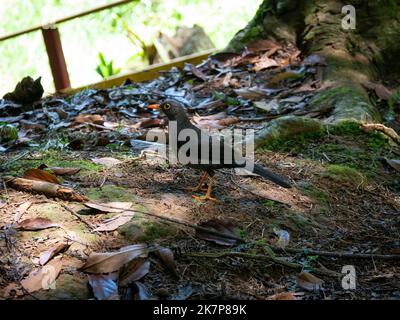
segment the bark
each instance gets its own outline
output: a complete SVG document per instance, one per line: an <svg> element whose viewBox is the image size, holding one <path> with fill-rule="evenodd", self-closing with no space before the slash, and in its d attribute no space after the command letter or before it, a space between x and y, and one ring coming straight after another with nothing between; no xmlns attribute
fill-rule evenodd
<svg viewBox="0 0 400 320"><path fill-rule="evenodd" d="M239 31L231 41L225 50L238 52L242 50L250 43L258 39L270 39L285 44L290 43L297 46L302 52L303 57L312 54L320 54L326 58L327 65L324 69L323 82L330 82L330 89L324 90L315 96L309 106L309 110L317 110L328 105L332 108L330 120L334 122L346 119L368 122L380 122L380 115L376 108L370 100L363 83L380 79L397 79L400 72L400 0L348 0L344 1L328 0L264 0L254 17L244 29ZM346 14L342 14L342 7L349 4L354 6L356 10L356 30L344 30L341 21Z"/></svg>

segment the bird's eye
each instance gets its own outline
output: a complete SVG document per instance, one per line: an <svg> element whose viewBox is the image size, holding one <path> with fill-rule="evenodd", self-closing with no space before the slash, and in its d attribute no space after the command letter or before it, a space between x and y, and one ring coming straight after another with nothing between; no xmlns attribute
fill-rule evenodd
<svg viewBox="0 0 400 320"><path fill-rule="evenodd" d="M171 105L169 104L165 104L164 107L165 110L169 110L171 107Z"/></svg>

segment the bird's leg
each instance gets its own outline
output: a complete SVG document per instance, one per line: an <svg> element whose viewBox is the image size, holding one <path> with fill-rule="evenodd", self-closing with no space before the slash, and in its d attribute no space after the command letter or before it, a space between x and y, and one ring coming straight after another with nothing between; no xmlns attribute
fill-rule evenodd
<svg viewBox="0 0 400 320"><path fill-rule="evenodd" d="M212 196L212 188L216 178L214 177L216 176L212 176L211 178L210 176L210 182L208 186L206 194L203 196L197 196L193 195L192 197L198 200L209 200L218 202L219 200L213 197Z"/></svg>
<svg viewBox="0 0 400 320"><path fill-rule="evenodd" d="M208 172L206 171L205 170L200 178L199 182L197 186L193 188L188 188L189 191L193 192L197 192L201 190L202 190L202 186L203 186L205 182L208 177Z"/></svg>

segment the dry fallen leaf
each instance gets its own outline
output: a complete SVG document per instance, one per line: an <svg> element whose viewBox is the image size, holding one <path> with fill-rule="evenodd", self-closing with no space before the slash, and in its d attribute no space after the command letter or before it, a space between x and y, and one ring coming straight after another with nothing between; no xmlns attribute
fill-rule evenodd
<svg viewBox="0 0 400 320"><path fill-rule="evenodd" d="M150 267L150 260L148 260L144 258L136 258L128 263L122 268L121 269L120 274L119 272L118 282L120 286L126 286L134 282L139 280L145 276L149 271Z"/></svg>
<svg viewBox="0 0 400 320"><path fill-rule="evenodd" d="M40 217L36 218L26 219L16 224L14 228L27 231L32 231L45 229L55 227L59 227L59 225L51 220L47 218L43 218Z"/></svg>
<svg viewBox="0 0 400 320"><path fill-rule="evenodd" d="M41 253L39 259L39 261L40 265L44 265L52 258L60 252L64 251L70 246L66 243L60 243L52 247L48 250Z"/></svg>
<svg viewBox="0 0 400 320"><path fill-rule="evenodd" d="M320 279L308 272L302 272L298 274L297 273L296 279L297 285L302 288L309 291L317 291L321 289L324 282L322 279Z"/></svg>
<svg viewBox="0 0 400 320"><path fill-rule="evenodd" d="M131 207L133 203L131 202L116 202L100 203L86 202L85 205L86 206L90 208L98 210L102 212L115 213L120 213L124 211L125 210L129 210Z"/></svg>
<svg viewBox="0 0 400 320"><path fill-rule="evenodd" d="M206 222L199 224L199 226L216 231L220 233L228 235L237 236L235 233L235 226L231 222L223 220L213 219ZM231 246L235 244L237 240L225 238L199 230L196 230L196 236L201 239L213 242L220 245Z"/></svg>
<svg viewBox="0 0 400 320"><path fill-rule="evenodd" d="M115 280L116 276L112 274L108 274L106 275L88 275L88 280L91 287L92 287L93 293L97 300L119 300L120 298L118 292L118 288L117 284Z"/></svg>
<svg viewBox="0 0 400 320"><path fill-rule="evenodd" d="M136 244L134 245L128 246L120 249L120 251L108 253L94 253L90 254L84 266L80 270L84 272L93 273L108 273L116 271L122 266L127 263L136 258L141 257L147 257L148 253L147 246L146 244Z"/></svg>
<svg viewBox="0 0 400 320"><path fill-rule="evenodd" d="M280 293L279 293L266 297L266 300L299 300L295 295L293 292L282 292Z"/></svg>
<svg viewBox="0 0 400 320"><path fill-rule="evenodd" d="M370 90L373 90L378 97L379 98L383 100L389 100L392 94L392 92L383 85L381 84L370 82L366 82L362 85L366 88Z"/></svg>
<svg viewBox="0 0 400 320"><path fill-rule="evenodd" d="M25 170L24 177L25 179L41 181L44 181L56 184L60 184L59 180L52 174L48 172L38 169L30 169L26 171Z"/></svg>
<svg viewBox="0 0 400 320"><path fill-rule="evenodd" d="M256 52L268 51L275 48L281 48L281 46L277 43L271 40L264 39L260 39L253 42L246 46L248 51L258 53Z"/></svg>
<svg viewBox="0 0 400 320"><path fill-rule="evenodd" d="M78 168L66 167L67 168L59 167L48 167L48 169L56 175L61 175L71 176L79 172L82 169Z"/></svg>
<svg viewBox="0 0 400 320"><path fill-rule="evenodd" d="M116 230L116 229L130 221L134 215L134 213L132 212L128 212L120 214L117 216L112 218L100 225L92 231L100 231L98 232L111 231Z"/></svg>
<svg viewBox="0 0 400 320"><path fill-rule="evenodd" d="M268 68L275 67L279 66L277 62L273 59L263 56L259 62L255 63L254 67L251 70L257 72Z"/></svg>
<svg viewBox="0 0 400 320"><path fill-rule="evenodd" d="M86 123L92 123L102 125L104 121L103 117L100 115L96 114L92 115L89 114L85 115L81 114L77 116L74 121L79 124Z"/></svg>
<svg viewBox="0 0 400 320"><path fill-rule="evenodd" d="M33 270L29 275L29 276L21 281L21 285L30 293L43 289L43 290L47 290L54 287L56 278L57 278L62 268L63 262L62 264L62 259L63 258L59 257L54 259L40 269Z"/></svg>
<svg viewBox="0 0 400 320"><path fill-rule="evenodd" d="M154 252L154 253L162 262L165 266L172 274L178 278L179 278L179 275L177 271L176 264L175 262L173 253L171 249L165 247L157 246L155 251Z"/></svg>
<svg viewBox="0 0 400 320"><path fill-rule="evenodd" d="M16 209L13 219L13 222L16 223L17 223L22 216L29 208L32 204L32 202L28 201L23 203Z"/></svg>
<svg viewBox="0 0 400 320"><path fill-rule="evenodd" d="M106 166L106 167L110 168L123 162L119 160L111 157L104 157L102 158L95 158L91 159L94 163Z"/></svg>

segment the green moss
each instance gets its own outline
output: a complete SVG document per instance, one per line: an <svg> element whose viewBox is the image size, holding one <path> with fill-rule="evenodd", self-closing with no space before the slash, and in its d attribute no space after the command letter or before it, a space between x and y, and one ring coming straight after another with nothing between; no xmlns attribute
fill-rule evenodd
<svg viewBox="0 0 400 320"><path fill-rule="evenodd" d="M310 183L306 183L308 184L304 184L300 185L300 189L301 189L303 194L310 197L315 200L320 204L326 204L328 201L328 195L323 191L314 186Z"/></svg>
<svg viewBox="0 0 400 320"><path fill-rule="evenodd" d="M86 189L85 193L90 199L99 201L104 202L109 202L122 201L120 202L129 201L127 202L136 200L136 195L131 192L131 190L122 187L109 184L99 188L92 188Z"/></svg>
<svg viewBox="0 0 400 320"><path fill-rule="evenodd" d="M371 132L373 133L369 133L369 135L367 143L368 147L369 147L374 150L378 150L382 149L386 146L388 145L388 139L383 133L377 132Z"/></svg>
<svg viewBox="0 0 400 320"><path fill-rule="evenodd" d="M327 131L332 134L336 135L345 136L357 136L363 134L363 132L360 128L360 127L359 123L355 121L346 120L338 123L334 125L331 125L327 126Z"/></svg>
<svg viewBox="0 0 400 320"><path fill-rule="evenodd" d="M174 235L178 232L176 228L164 223L148 221L142 224L143 229L144 231L144 235L138 238L138 241L147 242L151 242Z"/></svg>
<svg viewBox="0 0 400 320"><path fill-rule="evenodd" d="M324 175L337 182L343 182L354 183L358 184L362 183L364 179L362 174L357 170L353 168L343 165L327 165L326 170Z"/></svg>

